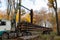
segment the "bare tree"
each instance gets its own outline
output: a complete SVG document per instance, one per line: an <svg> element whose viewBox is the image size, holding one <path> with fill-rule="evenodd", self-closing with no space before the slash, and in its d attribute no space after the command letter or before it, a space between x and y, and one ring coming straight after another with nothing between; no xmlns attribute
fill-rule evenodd
<svg viewBox="0 0 60 40"><path fill-rule="evenodd" d="M57 26L57 34L60 35L59 28L58 19L57 8L57 0L48 0L49 4L49 6L54 8L56 16L56 20Z"/></svg>

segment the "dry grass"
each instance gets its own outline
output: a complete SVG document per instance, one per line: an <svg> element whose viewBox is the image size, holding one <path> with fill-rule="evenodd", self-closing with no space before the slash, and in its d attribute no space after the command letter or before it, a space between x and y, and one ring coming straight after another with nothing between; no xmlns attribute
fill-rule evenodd
<svg viewBox="0 0 60 40"><path fill-rule="evenodd" d="M39 36L39 40L60 40L60 36L57 36L57 34L53 32L50 34L43 34L45 35L41 34Z"/></svg>

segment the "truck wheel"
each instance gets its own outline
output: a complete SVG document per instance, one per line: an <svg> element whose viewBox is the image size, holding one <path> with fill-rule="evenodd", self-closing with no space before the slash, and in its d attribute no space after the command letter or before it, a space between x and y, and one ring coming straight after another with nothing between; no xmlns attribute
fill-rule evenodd
<svg viewBox="0 0 60 40"><path fill-rule="evenodd" d="M32 35L32 33L30 32L25 33L28 35L26 36Z"/></svg>
<svg viewBox="0 0 60 40"><path fill-rule="evenodd" d="M8 34L7 33L3 33L2 38L2 40L8 40Z"/></svg>
<svg viewBox="0 0 60 40"><path fill-rule="evenodd" d="M29 32L24 32L23 31L22 36L26 36L33 35Z"/></svg>

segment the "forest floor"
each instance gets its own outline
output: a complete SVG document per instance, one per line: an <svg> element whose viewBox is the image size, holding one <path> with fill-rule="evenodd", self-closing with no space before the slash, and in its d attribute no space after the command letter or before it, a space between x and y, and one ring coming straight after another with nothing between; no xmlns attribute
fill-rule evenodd
<svg viewBox="0 0 60 40"><path fill-rule="evenodd" d="M60 36L57 36L56 33L52 32L51 34L41 34L41 32L37 31L33 31L32 33L33 35L37 35L38 33L38 38L31 39L32 40L60 40ZM10 40L22 40L20 38L16 38L14 39L7 39ZM27 37L28 37L28 36L27 35ZM30 40L30 39L29 39L29 40Z"/></svg>

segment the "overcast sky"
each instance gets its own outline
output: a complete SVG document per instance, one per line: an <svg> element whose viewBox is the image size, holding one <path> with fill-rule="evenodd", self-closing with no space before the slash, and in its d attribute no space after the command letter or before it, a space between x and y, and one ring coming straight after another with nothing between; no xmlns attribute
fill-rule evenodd
<svg viewBox="0 0 60 40"><path fill-rule="evenodd" d="M0 10L5 10L6 8L6 3L7 5L6 0L0 0L1 1L0 4L1 2L0 6Z"/></svg>
<svg viewBox="0 0 60 40"><path fill-rule="evenodd" d="M41 0L24 0L26 1L22 0L22 4L30 9L38 10L44 7L47 8L47 1Z"/></svg>
<svg viewBox="0 0 60 40"><path fill-rule="evenodd" d="M30 9L37 10L41 10L39 9L44 8L48 9L47 3L49 2L46 0L22 0L22 5L23 5L28 8ZM3 10L3 12L6 8L6 4L7 6L6 0L0 0L1 1L0 4L1 2L0 6L0 10ZM60 0L57 0L58 4L58 7L60 7L60 6L59 3L60 5Z"/></svg>

